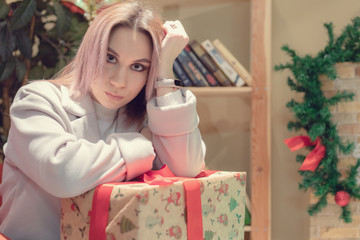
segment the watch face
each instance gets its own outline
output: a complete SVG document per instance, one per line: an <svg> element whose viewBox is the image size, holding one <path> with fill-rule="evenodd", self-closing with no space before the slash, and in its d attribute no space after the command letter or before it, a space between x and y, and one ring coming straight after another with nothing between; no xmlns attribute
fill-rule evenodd
<svg viewBox="0 0 360 240"><path fill-rule="evenodd" d="M174 81L174 85L177 86L182 87L183 85L182 81L178 79L175 79Z"/></svg>

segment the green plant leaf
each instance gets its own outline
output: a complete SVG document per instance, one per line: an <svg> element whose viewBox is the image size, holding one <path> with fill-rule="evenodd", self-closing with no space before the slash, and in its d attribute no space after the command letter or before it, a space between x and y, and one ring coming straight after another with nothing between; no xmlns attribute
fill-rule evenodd
<svg viewBox="0 0 360 240"><path fill-rule="evenodd" d="M41 41L39 47L39 52L38 57L43 65L48 68L54 68L58 60L58 54L55 48L48 43L49 42Z"/></svg>
<svg viewBox="0 0 360 240"><path fill-rule="evenodd" d="M40 12L45 9L46 9L49 4L50 1L54 1L52 0L36 0L36 6L38 11Z"/></svg>
<svg viewBox="0 0 360 240"><path fill-rule="evenodd" d="M8 24L7 26L6 21L2 21L1 23L0 21L0 56L2 60L2 61L6 61L11 55L12 57L12 53L15 48L15 38L12 32L8 29Z"/></svg>
<svg viewBox="0 0 360 240"><path fill-rule="evenodd" d="M60 58L57 63L54 70L54 73L56 73L60 71L66 66L66 62L64 58Z"/></svg>
<svg viewBox="0 0 360 240"><path fill-rule="evenodd" d="M6 42L7 26L6 21L0 21L0 61L5 61L6 51L7 47Z"/></svg>
<svg viewBox="0 0 360 240"><path fill-rule="evenodd" d="M32 43L30 39L25 31L18 31L15 36L16 36L16 45L19 49L21 53L25 58L30 59L32 55Z"/></svg>
<svg viewBox="0 0 360 240"><path fill-rule="evenodd" d="M57 17L56 27L58 36L60 37L70 28L71 20L71 16L67 10L63 7L63 5L58 2L55 2L54 5L55 13Z"/></svg>
<svg viewBox="0 0 360 240"><path fill-rule="evenodd" d="M68 40L69 41L74 42L75 46L77 47L81 41L85 33L89 26L87 22L81 22L74 16L72 16L69 31L65 33L64 40Z"/></svg>
<svg viewBox="0 0 360 240"><path fill-rule="evenodd" d="M5 19L8 14L10 10L10 7L6 4L5 0L0 0L0 19Z"/></svg>
<svg viewBox="0 0 360 240"><path fill-rule="evenodd" d="M35 12L36 8L36 0L24 0L15 10L10 22L10 26L12 30L17 30L27 25L33 16Z"/></svg>
<svg viewBox="0 0 360 240"><path fill-rule="evenodd" d="M24 62L17 59L16 60L15 65L16 71L16 75L19 82L23 82L22 81L25 75L26 71L26 66Z"/></svg>
<svg viewBox="0 0 360 240"><path fill-rule="evenodd" d="M5 62L2 62L0 65L0 82L5 80L11 76L15 69L15 61L13 57L9 59Z"/></svg>
<svg viewBox="0 0 360 240"><path fill-rule="evenodd" d="M0 78L1 76L4 71L6 66L6 62L0 62Z"/></svg>
<svg viewBox="0 0 360 240"><path fill-rule="evenodd" d="M49 79L53 77L55 73L55 68L45 68L44 70L43 79Z"/></svg>
<svg viewBox="0 0 360 240"><path fill-rule="evenodd" d="M30 70L29 79L33 80L37 80L45 78L44 77L44 68L45 67L41 66L38 65L34 67Z"/></svg>
<svg viewBox="0 0 360 240"><path fill-rule="evenodd" d="M312 141L316 140L317 137L321 135L325 132L325 123L321 122L319 123L317 123L313 124L313 125L309 131L309 135L312 140Z"/></svg>

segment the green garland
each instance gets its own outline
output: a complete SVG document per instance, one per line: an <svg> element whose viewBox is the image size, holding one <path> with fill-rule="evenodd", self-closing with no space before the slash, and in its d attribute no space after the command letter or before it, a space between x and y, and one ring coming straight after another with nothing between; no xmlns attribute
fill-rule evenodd
<svg viewBox="0 0 360 240"><path fill-rule="evenodd" d="M305 130L312 142L319 138L326 149L324 157L314 172L310 171L298 171L302 178L299 188L307 191L310 187L318 198L317 202L309 207L308 212L311 215L321 211L327 204L327 197L329 194L334 196L340 191L344 191L348 193L350 197L360 199L360 187L356 181L360 160L359 158L355 165L349 167L348 176L346 179L341 178L341 174L337 168L338 158L338 153L350 154L353 151L354 143L343 144L336 129L336 125L331 120L332 115L329 108L342 101L352 100L354 94L345 91L336 93L333 97L326 98L321 89L322 85L318 78L322 74L326 75L329 79L334 80L337 76L335 67L335 63L342 62L360 62L360 18L356 16L337 38L333 36L333 23L323 24L327 30L329 39L327 46L314 57L307 55L303 57L299 56L296 52L285 45L281 48L291 57L292 61L288 63L275 66L275 70L281 70L288 69L292 72L292 77L288 77L287 83L290 89L304 94L302 103L292 99L287 103L287 107L294 113L295 120L289 121L288 126L289 131L293 131ZM352 222L351 213L348 205L342 207L342 213L340 218L347 222ZM300 154L296 156L296 161L302 163L307 156ZM307 147L311 150L315 147Z"/></svg>

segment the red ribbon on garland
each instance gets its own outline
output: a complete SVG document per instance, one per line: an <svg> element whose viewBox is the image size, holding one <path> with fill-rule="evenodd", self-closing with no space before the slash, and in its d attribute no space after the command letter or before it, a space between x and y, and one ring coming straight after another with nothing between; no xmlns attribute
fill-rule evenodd
<svg viewBox="0 0 360 240"><path fill-rule="evenodd" d="M86 14L85 13L85 11L81 8L73 3L69 1L61 1L61 3L65 6L73 13L78 13L82 15Z"/></svg>
<svg viewBox="0 0 360 240"><path fill-rule="evenodd" d="M310 137L306 136L297 136L292 138L286 139L284 140L285 144L289 147L291 151L295 151L302 148L306 146L309 146L316 145L314 149L309 153L302 164L300 168L301 171L315 171L317 167L325 155L325 150L326 150L325 146L321 144L319 137L313 142L312 143Z"/></svg>
<svg viewBox="0 0 360 240"><path fill-rule="evenodd" d="M135 179L138 181L126 182L121 182L102 184L96 187L93 198L90 222L89 236L89 240L106 240L106 234L105 230L108 222L108 213L110 202L110 198L112 190L115 185L127 184L146 183L150 185L169 185L182 180L185 192L185 198L187 209L187 239L192 240L203 239L202 216L200 184L196 178L206 177L216 172L212 170L203 170L199 175L194 178L180 177L176 177L166 165L162 168L163 169L150 171Z"/></svg>

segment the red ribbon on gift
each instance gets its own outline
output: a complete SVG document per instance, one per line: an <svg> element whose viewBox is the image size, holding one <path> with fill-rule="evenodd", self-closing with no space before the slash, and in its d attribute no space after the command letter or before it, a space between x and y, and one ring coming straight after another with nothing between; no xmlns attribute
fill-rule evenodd
<svg viewBox="0 0 360 240"><path fill-rule="evenodd" d="M284 140L285 144L289 147L291 151L295 151L302 148L306 146L309 146L316 145L314 149L309 153L302 164L300 168L301 171L315 171L317 167L325 155L325 150L326 150L325 146L321 144L319 137L313 142L312 143L310 137L306 136L297 136L292 138L286 139Z"/></svg>
<svg viewBox="0 0 360 240"><path fill-rule="evenodd" d="M216 172L217 171L207 170L203 171L195 178L179 177L175 176L167 166L165 165L162 169L148 172L135 179L138 181L109 183L100 185L95 189L93 198L90 223L89 236L89 240L106 240L106 234L105 230L108 222L108 212L110 204L110 197L114 185L127 184L146 183L150 185L169 185L182 180L185 192L185 198L187 210L187 240L194 240L203 239L202 214L201 201L200 182L196 178L207 177Z"/></svg>

